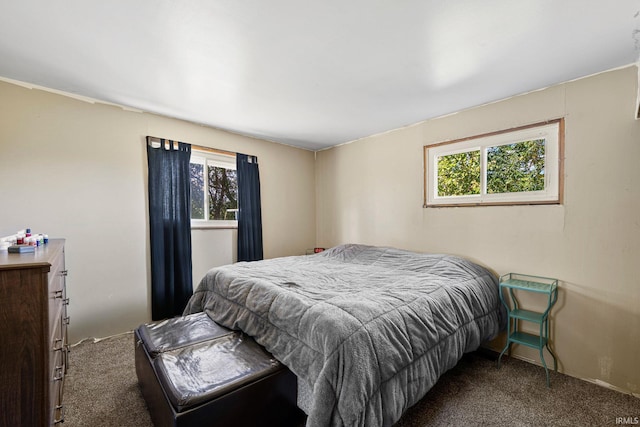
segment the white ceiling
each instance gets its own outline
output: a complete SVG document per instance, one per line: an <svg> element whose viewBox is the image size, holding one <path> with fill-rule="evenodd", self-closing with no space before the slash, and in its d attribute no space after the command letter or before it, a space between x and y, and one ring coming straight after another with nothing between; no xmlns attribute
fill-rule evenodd
<svg viewBox="0 0 640 427"><path fill-rule="evenodd" d="M500 99L636 62L640 51L640 0L319 0L315 1L285 0L63 0L0 0L0 76L7 78L292 145L317 150Z"/></svg>

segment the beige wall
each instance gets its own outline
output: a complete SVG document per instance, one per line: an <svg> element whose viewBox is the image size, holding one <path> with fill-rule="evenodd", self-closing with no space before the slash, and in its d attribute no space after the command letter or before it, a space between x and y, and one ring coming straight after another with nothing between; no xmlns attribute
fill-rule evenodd
<svg viewBox="0 0 640 427"><path fill-rule="evenodd" d="M640 122L633 119L638 84L636 66L601 74L368 138L317 153L316 170L317 238L321 247L347 242L395 246L419 251L454 253L473 259L501 274L511 271L559 278L561 288L559 300L552 313L552 338L559 360L560 370L570 375L605 383L629 392L640 394L640 186ZM423 209L423 145L539 122L559 117L566 118L565 171L565 204L558 206L469 207ZM517 347L515 354L539 364L537 352ZM534 298L524 298L534 309L542 303ZM502 343L494 341L493 346L498 349Z"/></svg>
<svg viewBox="0 0 640 427"><path fill-rule="evenodd" d="M192 242L192 265L193 285L195 289L208 270L215 267L234 263L237 259L237 229L197 229L195 228L191 230Z"/></svg>
<svg viewBox="0 0 640 427"><path fill-rule="evenodd" d="M315 243L314 152L240 136L198 125L149 114L126 111L117 107L89 103L51 93L0 82L0 237L26 227L67 239L68 292L70 299L70 342L87 337L100 337L127 331L150 319L149 294L148 237L145 135L151 135L184 141L189 143L257 155L260 162L265 258L302 254ZM229 230L207 231L194 230L194 282L198 282L208 263L212 266L232 261L236 253Z"/></svg>

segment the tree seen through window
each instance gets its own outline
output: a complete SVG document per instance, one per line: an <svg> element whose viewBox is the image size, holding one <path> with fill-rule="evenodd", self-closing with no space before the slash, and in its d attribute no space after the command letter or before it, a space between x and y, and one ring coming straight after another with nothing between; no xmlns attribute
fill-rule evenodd
<svg viewBox="0 0 640 427"><path fill-rule="evenodd" d="M238 205L237 171L230 167L224 167L217 164L212 164L206 159L193 157L190 166L191 204L191 219L198 220L237 220L236 216ZM205 181L205 169L207 173Z"/></svg>

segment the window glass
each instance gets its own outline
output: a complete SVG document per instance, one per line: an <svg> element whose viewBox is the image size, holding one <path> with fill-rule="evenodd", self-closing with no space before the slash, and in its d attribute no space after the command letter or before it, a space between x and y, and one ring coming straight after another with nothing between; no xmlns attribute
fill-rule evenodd
<svg viewBox="0 0 640 427"><path fill-rule="evenodd" d="M190 175L191 197L191 219L197 219L204 220L205 218L204 179L203 173L205 165L196 163L190 163Z"/></svg>
<svg viewBox="0 0 640 427"><path fill-rule="evenodd" d="M209 220L236 220L235 213L237 211L237 179L236 170L229 169L222 167L212 166L208 166L209 211Z"/></svg>
<svg viewBox="0 0 640 427"><path fill-rule="evenodd" d="M545 138L491 147L487 148L487 193L506 193L544 190L545 182Z"/></svg>
<svg viewBox="0 0 640 427"><path fill-rule="evenodd" d="M461 153L442 155L437 158L438 170L438 196L459 196L476 194L480 194L480 185L481 181L480 168L480 150L476 150Z"/></svg>

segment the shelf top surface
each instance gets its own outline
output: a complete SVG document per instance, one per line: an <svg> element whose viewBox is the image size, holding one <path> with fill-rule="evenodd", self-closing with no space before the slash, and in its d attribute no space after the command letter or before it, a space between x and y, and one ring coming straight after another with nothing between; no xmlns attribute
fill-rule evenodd
<svg viewBox="0 0 640 427"><path fill-rule="evenodd" d="M519 289L536 292L543 293L549 293L556 289L557 285L557 282L551 283L545 283L528 280L510 278L499 283L501 286L515 289Z"/></svg>

